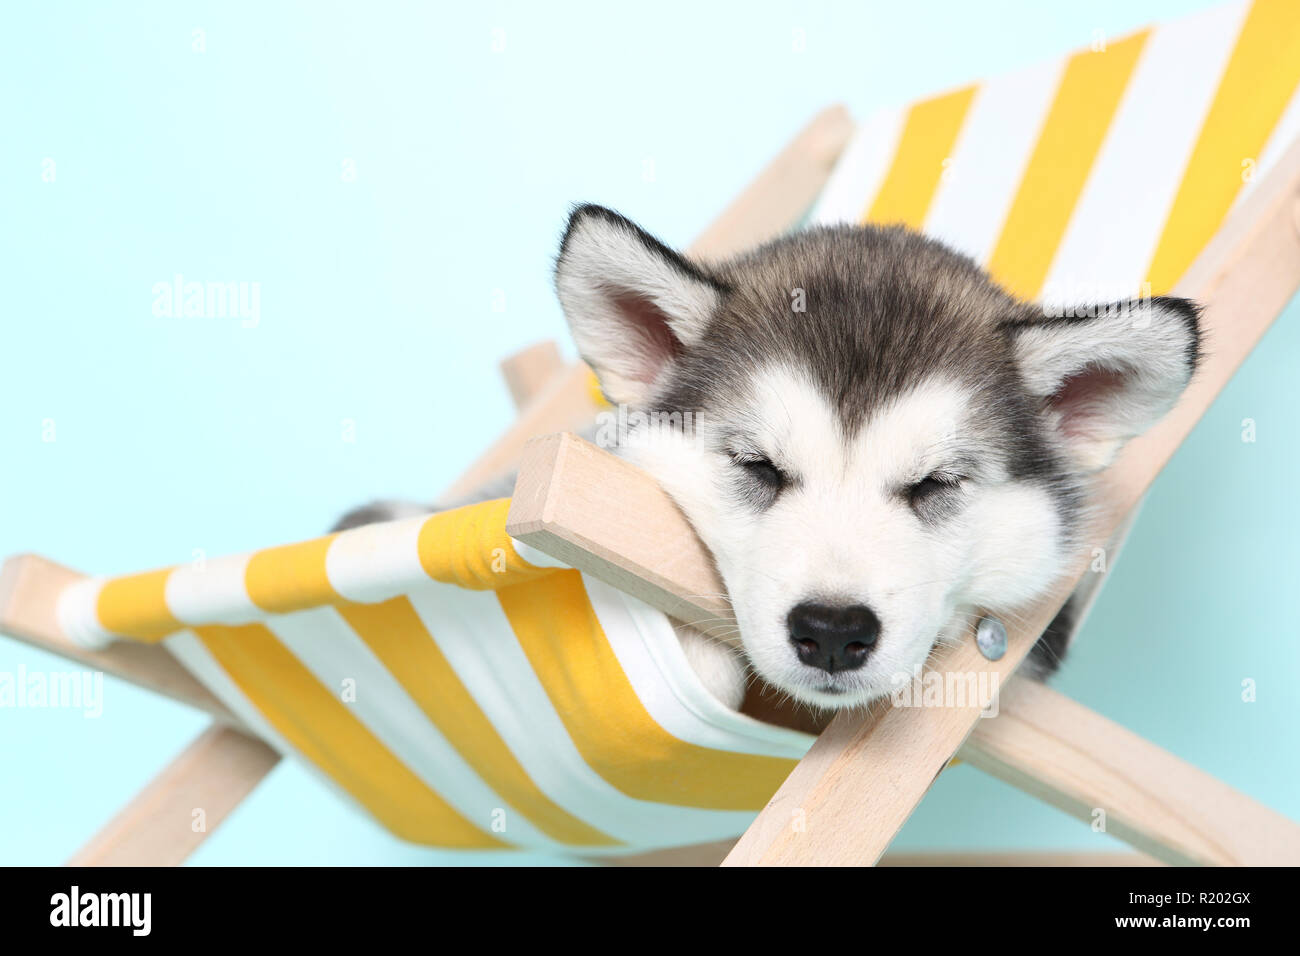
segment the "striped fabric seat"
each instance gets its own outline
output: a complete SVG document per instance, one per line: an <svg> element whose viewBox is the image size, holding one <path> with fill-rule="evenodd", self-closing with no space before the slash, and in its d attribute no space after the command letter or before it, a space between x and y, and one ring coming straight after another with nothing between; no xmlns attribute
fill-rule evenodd
<svg viewBox="0 0 1300 956"><path fill-rule="evenodd" d="M437 515L387 523L239 557L75 585L63 596L59 611L66 632L89 645L117 638L162 643L253 730L282 752L299 757L396 835L421 844L457 848L526 848L599 854L681 845L738 836L810 746L810 737L729 712L699 685L664 615L509 538L504 529L508 501L492 501ZM813 212L814 221L903 222L969 252L1015 293L1065 305L1168 291L1215 232L1233 205L1300 132L1300 3L1289 0L1231 3L1037 67L874 115L860 128Z"/></svg>
<svg viewBox="0 0 1300 956"><path fill-rule="evenodd" d="M504 529L509 501L501 499L438 514L359 528L311 541L144 574L82 582L61 596L60 617L65 633L88 645L116 637L163 643L191 672L273 747L305 759L396 835L420 844L454 848L519 848L604 853L721 839L741 832L809 747L812 738L734 713L713 699L698 681L664 615L509 538Z"/></svg>

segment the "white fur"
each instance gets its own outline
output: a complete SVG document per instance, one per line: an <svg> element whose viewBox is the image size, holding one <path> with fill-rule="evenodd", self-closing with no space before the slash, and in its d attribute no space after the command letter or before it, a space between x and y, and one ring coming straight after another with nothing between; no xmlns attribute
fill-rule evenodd
<svg viewBox="0 0 1300 956"><path fill-rule="evenodd" d="M706 689L724 705L734 710L739 710L743 702L747 675L743 659L734 647L719 639L708 636L689 626L676 624L674 628L689 664Z"/></svg>
<svg viewBox="0 0 1300 956"><path fill-rule="evenodd" d="M805 702L840 708L881 697L921 668L937 642L955 639L976 610L1009 615L1044 592L1062 572L1068 539L1051 492L1030 482L1013 481L988 449L971 449L967 417L980 411L967 387L937 375L875 410L853 436L844 435L840 417L800 368L782 362L750 370L750 392L725 408L700 410L691 430L652 428L622 452L653 474L675 499L713 554L732 601L746 657L761 677ZM1078 473L1098 470L1173 405L1189 379L1193 334L1181 315L1156 301L1122 314L1020 325L1015 332L1016 360L1030 393L1041 401ZM613 402L641 406L651 397L676 354L700 342L719 303L718 289L624 223L590 211L576 213L557 270L557 289L578 346ZM787 616L796 605L807 601L870 606L882 626L862 668L832 673L801 663L788 637ZM688 660L716 697L735 707L743 696L744 667L722 644L688 631L681 636ZM905 490L934 471L953 468L955 458L977 462L954 493L961 500L941 518L923 519L909 503ZM765 509L742 499L736 454L767 457L796 480ZM755 447L727 449L742 434Z"/></svg>
<svg viewBox="0 0 1300 956"><path fill-rule="evenodd" d="M649 248L629 229L599 216L587 215L575 222L557 269L557 292L581 355L598 373L604 391L614 403L637 403L644 398L669 356L630 341L631 329L621 318L616 302L619 294L637 294L660 310L670 330L683 344L690 345L699 339L718 302L718 293L710 284L698 280Z"/></svg>
<svg viewBox="0 0 1300 956"><path fill-rule="evenodd" d="M742 421L761 451L798 478L763 514L735 500L736 464L713 449L721 423L702 421L694 437L664 430L632 449L632 458L656 476L677 501L713 553L734 606L746 654L760 676L808 703L840 707L880 697L923 664L938 639L977 606L1006 612L1041 592L1061 570L1063 537L1048 493L1010 481L996 468L964 484L961 510L939 528L927 528L898 491L944 465L956 445L971 398L964 388L936 378L877 411L847 444L835 414L810 381L792 368L776 367L756 372L751 400L728 410L728 427ZM862 669L830 675L799 661L789 640L785 618L796 604L815 598L870 606L881 620L881 634Z"/></svg>
<svg viewBox="0 0 1300 956"><path fill-rule="evenodd" d="M1096 472L1112 462L1125 442L1142 433L1172 408L1189 381L1191 370L1187 357L1192 335L1182 318L1152 302L1140 302L1116 315L1104 315L1065 322L1048 322L1019 329L1016 338L1016 357L1030 391L1043 398L1053 395L1066 379L1091 367L1118 372L1123 376L1122 385L1097 395L1083 406L1071 409L1072 428L1062 431L1066 449L1085 472Z"/></svg>

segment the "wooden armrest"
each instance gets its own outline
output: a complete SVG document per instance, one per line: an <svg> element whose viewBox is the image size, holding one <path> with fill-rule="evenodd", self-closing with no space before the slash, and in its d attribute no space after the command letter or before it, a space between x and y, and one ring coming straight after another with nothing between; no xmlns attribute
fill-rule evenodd
<svg viewBox="0 0 1300 956"><path fill-rule="evenodd" d="M510 535L640 599L688 625L732 616L711 557L681 512L647 473L573 434L561 433L533 439L525 447L505 529Z"/></svg>

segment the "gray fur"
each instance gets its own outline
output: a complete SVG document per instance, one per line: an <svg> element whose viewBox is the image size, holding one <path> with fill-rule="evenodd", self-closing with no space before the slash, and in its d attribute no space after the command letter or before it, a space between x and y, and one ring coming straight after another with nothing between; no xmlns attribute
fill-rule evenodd
<svg viewBox="0 0 1300 956"><path fill-rule="evenodd" d="M728 392L743 386L753 369L793 356L813 375L830 403L838 409L846 439L856 431L870 411L938 372L969 384L976 392L969 425L973 456L994 457L1013 477L1053 484L1062 510L1072 521L1080 500L1077 484L1038 427L1036 403L1021 387L1008 342L1007 322L1034 320L1035 309L1003 292L970 259L903 227L886 228L838 226L810 230L779 239L714 270L714 277L727 292L702 344L682 355L652 403L656 408L681 411L723 406ZM792 301L801 291L806 311L793 312Z"/></svg>

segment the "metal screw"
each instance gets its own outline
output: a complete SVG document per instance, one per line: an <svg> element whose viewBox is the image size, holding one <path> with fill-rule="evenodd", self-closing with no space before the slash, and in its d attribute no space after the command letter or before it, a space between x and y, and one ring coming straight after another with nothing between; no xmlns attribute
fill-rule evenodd
<svg viewBox="0 0 1300 956"><path fill-rule="evenodd" d="M1003 657L1006 651L1008 638L1004 625L996 618L989 616L985 616L978 623L975 637L977 646L982 655L988 660L995 661Z"/></svg>

